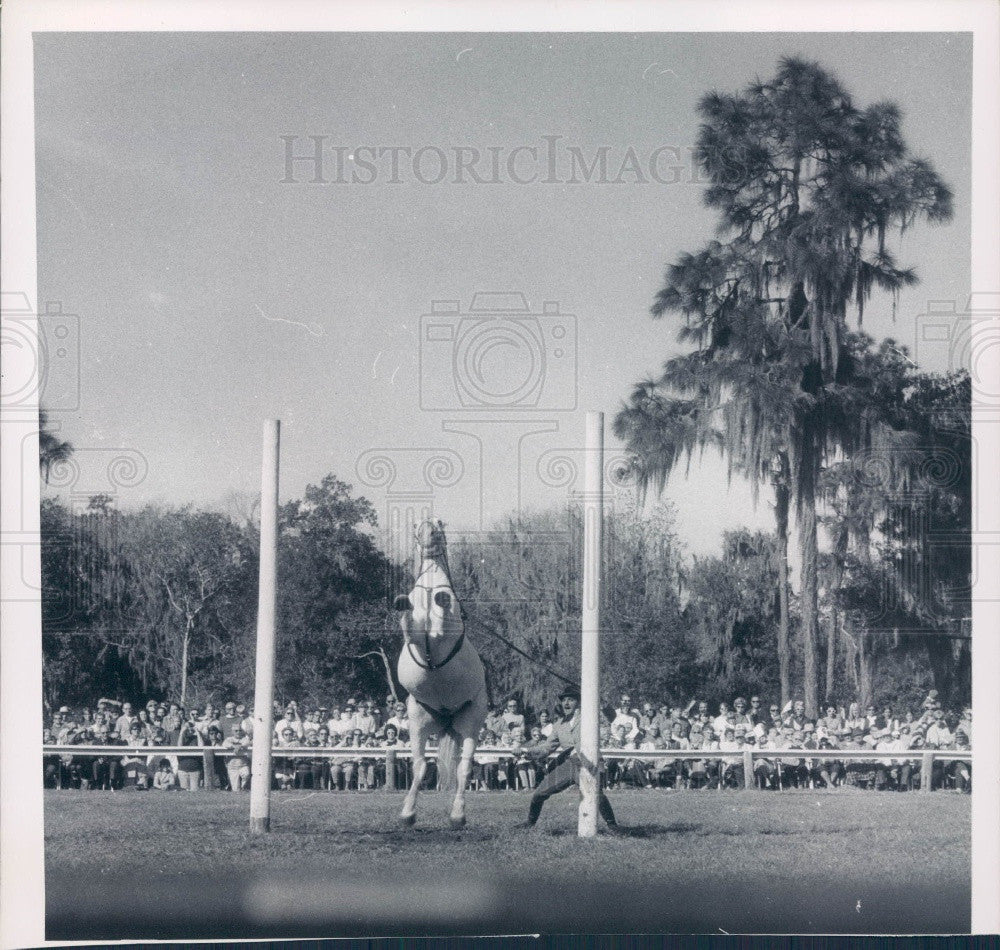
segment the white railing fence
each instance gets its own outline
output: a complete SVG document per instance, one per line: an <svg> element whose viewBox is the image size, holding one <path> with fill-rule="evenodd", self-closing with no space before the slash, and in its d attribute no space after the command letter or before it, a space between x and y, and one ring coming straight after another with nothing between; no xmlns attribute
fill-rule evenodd
<svg viewBox="0 0 1000 950"><path fill-rule="evenodd" d="M895 768L907 763L920 766L920 791L931 792L935 762L972 762L972 751L924 749L902 751L829 749L745 749L732 751L710 750L633 750L608 748L600 752L604 761L624 760L628 761L672 763L679 761L699 761L742 766L744 788L755 789L755 762L762 761L794 767L806 762L867 763ZM226 759L238 754L250 760L250 749L235 751L227 747L199 746L42 745L43 757L132 758L202 757L204 774L213 774L216 758ZM409 747L333 748L297 746L273 748L273 759L327 759L332 762L369 763L377 762L385 767L385 790L392 791L397 789L397 762L405 763L412 757ZM486 757L493 761L485 764L511 764L519 757L508 748L480 747L477 751L477 762ZM428 748L427 757L436 758L436 749ZM206 783L206 789L211 790L211 783Z"/></svg>

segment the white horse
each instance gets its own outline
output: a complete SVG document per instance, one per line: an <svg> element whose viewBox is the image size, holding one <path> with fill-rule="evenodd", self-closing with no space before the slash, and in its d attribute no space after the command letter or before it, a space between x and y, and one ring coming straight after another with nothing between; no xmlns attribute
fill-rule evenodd
<svg viewBox="0 0 1000 950"><path fill-rule="evenodd" d="M425 747L429 734L438 733L437 765L441 790L456 789L450 815L452 828L465 826L465 790L472 767L478 735L488 710L484 668L476 651L465 635L461 609L453 588L448 567L443 523L423 522L415 532L421 555L421 567L411 593L397 597L394 605L399 612L404 642L397 669L399 683L409 692L408 702L413 778L399 817L404 825L414 824L418 791L426 771Z"/></svg>

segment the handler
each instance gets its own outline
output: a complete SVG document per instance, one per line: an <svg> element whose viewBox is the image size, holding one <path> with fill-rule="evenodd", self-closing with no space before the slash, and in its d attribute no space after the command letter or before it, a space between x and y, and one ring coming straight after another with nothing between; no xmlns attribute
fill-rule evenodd
<svg viewBox="0 0 1000 950"><path fill-rule="evenodd" d="M552 731L546 742L530 748L518 747L515 751L543 762L552 753L559 749L563 752L556 767L543 778L533 793L527 820L521 827L534 827L546 800L575 784L579 790L580 761L576 749L580 740L580 691L574 687L566 687L558 697L564 717L554 723ZM607 824L609 833L616 835L624 834L618 825L610 803L604 793L599 791L598 811Z"/></svg>

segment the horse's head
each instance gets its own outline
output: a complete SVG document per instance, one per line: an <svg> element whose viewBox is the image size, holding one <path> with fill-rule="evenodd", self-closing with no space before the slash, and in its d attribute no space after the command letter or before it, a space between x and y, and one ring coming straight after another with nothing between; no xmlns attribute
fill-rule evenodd
<svg viewBox="0 0 1000 950"><path fill-rule="evenodd" d="M443 523L439 520L435 522L426 520L415 528L415 541L421 552L422 559L440 559L446 557L446 538Z"/></svg>
<svg viewBox="0 0 1000 950"><path fill-rule="evenodd" d="M460 605L453 589L447 565L445 532L442 522L425 521L416 528L415 539L421 553L421 567L414 586L409 595L399 595L393 604L400 615L401 626L407 640L413 633L421 633L432 639L458 637L464 631Z"/></svg>

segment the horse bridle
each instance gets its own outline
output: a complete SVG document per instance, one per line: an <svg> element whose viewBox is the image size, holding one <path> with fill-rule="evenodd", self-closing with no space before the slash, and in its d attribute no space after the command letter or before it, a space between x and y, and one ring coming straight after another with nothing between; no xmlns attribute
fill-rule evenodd
<svg viewBox="0 0 1000 950"><path fill-rule="evenodd" d="M464 643L465 634L464 629L445 658L440 662L435 664L431 658L429 635L425 631L424 642L424 662L414 651L414 645L412 639L407 639L406 647L414 662L421 668L428 671L439 670L449 663L457 654ZM431 592L434 588L419 583L427 569L425 568L417 578L413 589L419 588Z"/></svg>
<svg viewBox="0 0 1000 950"><path fill-rule="evenodd" d="M412 639L407 642L407 649L415 663L424 670L433 671L443 668L447 663L451 661L461 648L464 642L465 635L464 630L453 647L445 658L441 662L436 664L432 661L429 649L429 640L425 637L425 645L424 650L426 663L421 661L414 651Z"/></svg>

